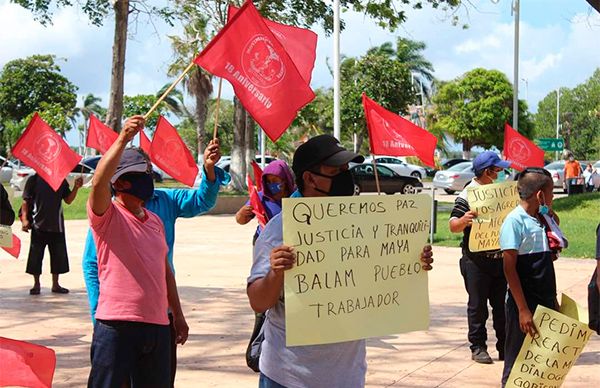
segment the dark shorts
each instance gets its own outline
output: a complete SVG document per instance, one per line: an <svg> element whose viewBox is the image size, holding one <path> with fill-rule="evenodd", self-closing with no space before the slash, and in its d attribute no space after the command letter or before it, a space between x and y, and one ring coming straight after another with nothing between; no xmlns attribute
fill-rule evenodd
<svg viewBox="0 0 600 388"><path fill-rule="evenodd" d="M69 265L66 245L65 232L48 232L32 229L30 247L26 269L26 273L39 276L42 272L42 263L46 246L47 246L50 253L50 266L52 274L61 274L69 272Z"/></svg>
<svg viewBox="0 0 600 388"><path fill-rule="evenodd" d="M131 387L167 388L171 386L170 349L171 338L169 325L163 325L135 322L96 320L91 349L91 361L92 365L88 381L88 387L120 388L124 382L129 381Z"/></svg>

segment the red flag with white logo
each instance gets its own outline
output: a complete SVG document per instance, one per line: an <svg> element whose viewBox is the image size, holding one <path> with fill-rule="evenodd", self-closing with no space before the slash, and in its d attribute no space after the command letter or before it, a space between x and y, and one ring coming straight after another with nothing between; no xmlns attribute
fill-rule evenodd
<svg viewBox="0 0 600 388"><path fill-rule="evenodd" d="M256 161L252 161L251 164L253 170L255 182L256 182L256 187L258 191L262 191L262 179L263 171Z"/></svg>
<svg viewBox="0 0 600 388"><path fill-rule="evenodd" d="M42 346L26 342L0 337L0 386L18 386L36 388L51 388L56 364L56 358L55 353L52 349Z"/></svg>
<svg viewBox="0 0 600 388"><path fill-rule="evenodd" d="M140 137L140 147L146 154L150 155L151 153L151 142L143 130L139 131Z"/></svg>
<svg viewBox="0 0 600 388"><path fill-rule="evenodd" d="M107 126L92 114L90 114L89 123L86 141L86 146L93 148L103 154L107 152L111 145L115 142L119 134Z"/></svg>
<svg viewBox="0 0 600 388"><path fill-rule="evenodd" d="M157 125L151 145L150 150L150 156L152 161L160 168L175 179L189 186L193 186L199 170L191 153L177 131L164 117L160 116Z"/></svg>
<svg viewBox="0 0 600 388"><path fill-rule="evenodd" d="M511 167L521 171L528 167L544 167L544 151L541 149L531 141L516 131L507 123L505 123L504 144L503 152L506 159L511 162Z"/></svg>
<svg viewBox="0 0 600 388"><path fill-rule="evenodd" d="M194 62L213 74L226 79L231 83L237 96L245 108L264 130L271 140L276 141L285 131L295 118L299 110L314 99L315 95L308 84L303 78L283 46L267 26L251 1L247 1L225 26L196 58Z"/></svg>
<svg viewBox="0 0 600 388"><path fill-rule="evenodd" d="M36 112L25 130L17 142L12 149L13 155L35 170L42 179L43 179L56 191L67 176L74 168L78 164L82 157L73 151L57 132L52 129Z"/></svg>
<svg viewBox="0 0 600 388"><path fill-rule="evenodd" d="M371 151L374 155L407 156L416 156L427 165L435 167L434 154L437 143L437 138L431 133L409 121L385 109L369 98L363 93L362 97L364 110L368 128Z"/></svg>
<svg viewBox="0 0 600 388"><path fill-rule="evenodd" d="M19 238L17 236L13 234L12 237L12 247L0 247L16 259L19 257L21 249L21 242Z"/></svg>
<svg viewBox="0 0 600 388"><path fill-rule="evenodd" d="M317 34L310 30L278 23L265 18L261 18L285 49L296 66L300 74L307 84L310 84L316 56ZM228 10L228 22L240 10L238 8L230 4Z"/></svg>
<svg viewBox="0 0 600 388"><path fill-rule="evenodd" d="M264 228L267 222L266 212L262 203L256 187L255 187L249 174L248 173L247 178L248 191L250 198L250 205L252 206L253 212L256 216L260 226Z"/></svg>

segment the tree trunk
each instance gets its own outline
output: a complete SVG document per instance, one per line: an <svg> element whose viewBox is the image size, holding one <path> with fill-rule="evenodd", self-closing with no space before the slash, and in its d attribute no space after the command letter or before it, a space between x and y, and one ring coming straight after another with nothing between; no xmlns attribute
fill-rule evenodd
<svg viewBox="0 0 600 388"><path fill-rule="evenodd" d="M363 132L359 132L357 135L356 145L357 153L360 153L361 148L364 141L364 134Z"/></svg>
<svg viewBox="0 0 600 388"><path fill-rule="evenodd" d="M196 122L197 146L197 158L199 163L204 162L201 159L203 156L205 140L205 126L207 118L207 103L209 95L202 95L196 94L195 120Z"/></svg>
<svg viewBox="0 0 600 388"><path fill-rule="evenodd" d="M466 140L463 140L463 152L462 150L463 156L462 154L463 159L471 159L471 151L472 145L471 147L471 142Z"/></svg>
<svg viewBox="0 0 600 388"><path fill-rule="evenodd" d="M128 24L129 6L129 0L114 0L115 24L112 64L111 85L108 109L105 124L117 132L120 132L123 112L124 78L126 48Z"/></svg>
<svg viewBox="0 0 600 388"><path fill-rule="evenodd" d="M245 113L246 118L245 123L245 156L246 167L247 171L250 167L253 160L254 161L257 153L256 140L256 126L254 121L250 114L246 112Z"/></svg>
<svg viewBox="0 0 600 388"><path fill-rule="evenodd" d="M232 180L232 185L235 190L239 191L243 191L246 189L245 184L246 166L245 159L246 159L245 148L246 138L245 140L246 124L246 112L238 99L234 96L234 123L233 142L231 156L230 172Z"/></svg>

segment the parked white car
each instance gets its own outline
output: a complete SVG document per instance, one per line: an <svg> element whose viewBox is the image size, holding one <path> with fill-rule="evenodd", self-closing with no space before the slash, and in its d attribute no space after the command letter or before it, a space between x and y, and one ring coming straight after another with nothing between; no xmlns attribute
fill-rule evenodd
<svg viewBox="0 0 600 388"><path fill-rule="evenodd" d="M397 173L402 176L411 176L416 178L420 180L426 176L426 171L424 167L412 164L407 163L401 159L397 157L389 156L376 156L374 161L378 164L382 165L391 169ZM372 158L366 158L364 163L372 163Z"/></svg>
<svg viewBox="0 0 600 388"><path fill-rule="evenodd" d="M433 186L436 188L441 188L448 194L453 194L458 191L462 191L465 186L475 177L472 166L472 162L463 162L455 165L446 170L437 171L433 179Z"/></svg>
<svg viewBox="0 0 600 388"><path fill-rule="evenodd" d="M13 170L18 168L17 165L12 162L1 156L0 157L0 166L3 166L0 170L0 184L7 183L11 180L12 176Z"/></svg>
<svg viewBox="0 0 600 388"><path fill-rule="evenodd" d="M66 179L70 187L73 187L75 179L80 177L83 178L83 184L85 187L89 187L95 170L84 164L80 163L67 175ZM13 175L10 181L10 186L18 191L23 191L29 177L35 174L35 170L29 167L24 166L18 169L13 169Z"/></svg>

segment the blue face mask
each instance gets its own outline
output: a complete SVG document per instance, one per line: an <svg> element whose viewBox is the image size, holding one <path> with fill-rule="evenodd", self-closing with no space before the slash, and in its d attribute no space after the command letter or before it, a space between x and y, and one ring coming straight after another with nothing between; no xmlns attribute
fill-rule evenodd
<svg viewBox="0 0 600 388"><path fill-rule="evenodd" d="M542 215L548 215L549 213L549 208L545 203L545 198L543 198L543 200L544 204L540 204L538 212Z"/></svg>
<svg viewBox="0 0 600 388"><path fill-rule="evenodd" d="M283 183L268 183L267 186L268 189L271 194L272 195L276 195L280 193L283 189Z"/></svg>

